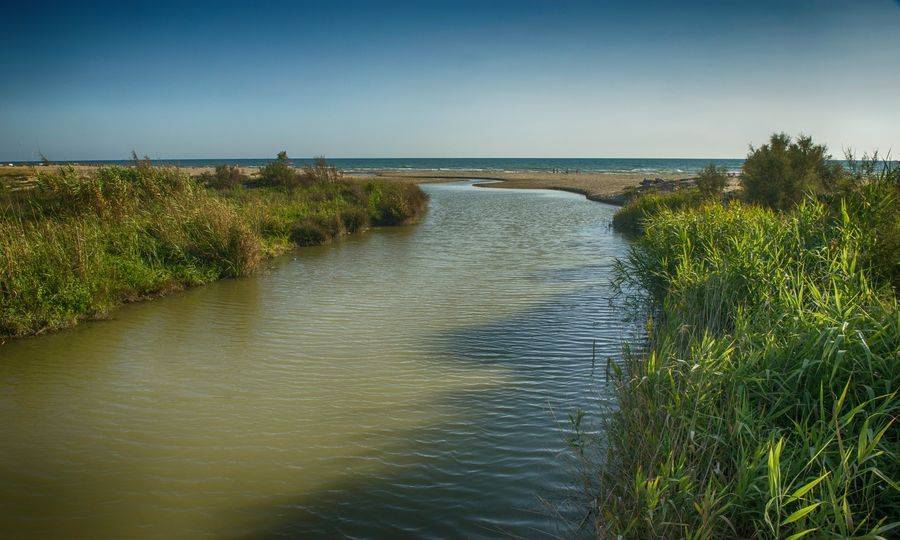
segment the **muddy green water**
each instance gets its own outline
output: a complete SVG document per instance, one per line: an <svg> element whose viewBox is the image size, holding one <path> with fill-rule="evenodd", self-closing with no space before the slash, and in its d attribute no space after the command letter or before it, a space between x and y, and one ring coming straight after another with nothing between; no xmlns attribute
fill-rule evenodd
<svg viewBox="0 0 900 540"><path fill-rule="evenodd" d="M116 311L112 318L40 338L16 341L0 347L0 537L166 538L299 536L446 537L573 535L565 521L581 519L581 508L572 503L574 478L565 448L565 416L576 407L596 408L603 399L601 360L592 368L593 344L599 359L617 355L628 329L607 300L611 263L626 250L626 241L607 228L614 208L562 192L482 189L463 183L424 186L431 196L429 213L420 225L374 231L330 246L297 250L251 278L225 281Z"/></svg>

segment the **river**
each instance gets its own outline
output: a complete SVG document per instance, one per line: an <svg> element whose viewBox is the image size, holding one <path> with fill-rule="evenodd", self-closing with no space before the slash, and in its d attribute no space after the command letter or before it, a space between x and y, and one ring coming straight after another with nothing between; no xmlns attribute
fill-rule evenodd
<svg viewBox="0 0 900 540"><path fill-rule="evenodd" d="M153 301L125 306L106 319L38 338L17 340L0 347L0 537L160 538L304 536L573 536L566 523L582 518L572 464L565 442L566 415L577 407L596 410L607 397L602 384L606 357L618 357L623 339L632 331L608 300L612 261L626 252L628 242L608 228L614 208L564 192L475 188L465 182L422 186L431 196L429 212L418 226L379 229L326 246L302 249L277 259L251 278L222 281Z"/></svg>

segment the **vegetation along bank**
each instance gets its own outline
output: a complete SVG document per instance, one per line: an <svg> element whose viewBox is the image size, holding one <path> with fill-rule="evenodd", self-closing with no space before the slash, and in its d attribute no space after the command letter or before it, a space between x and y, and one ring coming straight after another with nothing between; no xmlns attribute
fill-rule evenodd
<svg viewBox="0 0 900 540"><path fill-rule="evenodd" d="M417 220L426 210L427 197L416 185L344 180L338 171L321 160L301 170L293 169L285 153L250 179L227 165L195 179L174 168L153 167L149 161L135 159L134 166L101 168L85 173L66 167L40 174L27 189L0 188L0 340L71 326L82 319L102 317L118 304L151 297L224 278L248 275L263 259L297 246L315 245L371 226L405 224Z"/></svg>
<svg viewBox="0 0 900 540"><path fill-rule="evenodd" d="M615 227L640 235L620 269L621 291L644 291L648 317L648 342L613 370L619 407L610 415L601 447L602 463L594 470L592 508L599 535L641 538L775 537L895 537L900 520L898 404L900 321L896 294L900 264L900 170L876 158L851 161L848 169L837 165L810 139L774 135L768 144L751 150L741 172L741 191L722 196L723 171L708 167L699 178L697 190L638 197L617 212Z"/></svg>

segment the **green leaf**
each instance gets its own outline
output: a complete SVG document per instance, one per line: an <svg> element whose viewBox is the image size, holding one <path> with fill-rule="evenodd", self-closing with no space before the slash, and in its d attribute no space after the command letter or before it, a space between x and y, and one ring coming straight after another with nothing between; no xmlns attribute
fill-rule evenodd
<svg viewBox="0 0 900 540"><path fill-rule="evenodd" d="M783 523L785 525L792 523L802 518L814 510L823 503L819 502L804 507L792 513Z"/></svg>
<svg viewBox="0 0 900 540"><path fill-rule="evenodd" d="M817 485L828 476L831 472L827 472L794 491L789 497L789 502L800 498L807 493Z"/></svg>
<svg viewBox="0 0 900 540"><path fill-rule="evenodd" d="M819 528L811 528L792 535L791 536L786 539L788 540L797 540L810 533L817 530Z"/></svg>

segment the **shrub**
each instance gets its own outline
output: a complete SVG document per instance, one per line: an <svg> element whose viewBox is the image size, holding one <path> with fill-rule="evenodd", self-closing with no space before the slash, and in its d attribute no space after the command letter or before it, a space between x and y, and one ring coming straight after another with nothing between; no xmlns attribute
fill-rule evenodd
<svg viewBox="0 0 900 540"><path fill-rule="evenodd" d="M303 175L307 182L313 182L332 183L340 181L343 177L343 173L335 167L327 163L326 159L322 155L314 158L313 164L304 166L303 171Z"/></svg>
<svg viewBox="0 0 900 540"><path fill-rule="evenodd" d="M420 217L427 205L428 197L418 186L410 184L379 182L368 182L365 186L365 191L368 196L369 214L373 225L395 225L411 223Z"/></svg>
<svg viewBox="0 0 900 540"><path fill-rule="evenodd" d="M243 174L237 166L220 165L215 167L214 173L203 172L198 179L205 185L214 189L222 190L223 189L232 189L240 187L248 180L247 176Z"/></svg>
<svg viewBox="0 0 900 540"><path fill-rule="evenodd" d="M727 168L723 167L717 167L714 163L710 163L698 173L697 182L697 187L703 197L711 197L720 195L723 191L727 183L728 177L727 172Z"/></svg>
<svg viewBox="0 0 900 540"><path fill-rule="evenodd" d="M264 186L277 187L287 189L292 189L297 187L303 183L298 173L292 166L292 164L285 151L278 152L277 159L263 167L259 172L259 184Z"/></svg>
<svg viewBox="0 0 900 540"><path fill-rule="evenodd" d="M340 217L344 229L349 233L355 233L367 227L369 223L369 216L367 211L361 208L350 208L345 210L341 211Z"/></svg>
<svg viewBox="0 0 900 540"><path fill-rule="evenodd" d="M293 243L299 246L304 246L319 245L330 241L345 232L340 216L333 214L328 215L320 215L307 217L301 220L291 229L290 238Z"/></svg>
<svg viewBox="0 0 900 540"><path fill-rule="evenodd" d="M800 202L806 193L820 193L834 189L841 181L843 170L840 165L829 161L831 157L824 145L815 145L810 136L800 136L794 142L786 133L772 134L769 142L758 148L752 147L742 167L740 178L746 199L751 202L782 209L789 208Z"/></svg>

